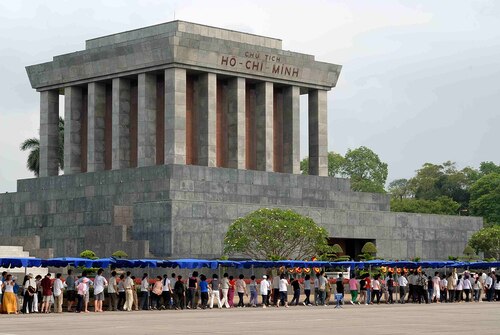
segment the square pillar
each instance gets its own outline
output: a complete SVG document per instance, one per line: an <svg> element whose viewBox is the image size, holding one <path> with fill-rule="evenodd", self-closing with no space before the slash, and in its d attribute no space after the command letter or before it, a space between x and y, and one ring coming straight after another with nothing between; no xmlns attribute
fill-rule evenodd
<svg viewBox="0 0 500 335"><path fill-rule="evenodd" d="M105 169L105 123L106 101L106 85L103 83L95 83L88 83L88 136L87 159L87 171L90 172L101 171Z"/></svg>
<svg viewBox="0 0 500 335"><path fill-rule="evenodd" d="M308 112L309 124L309 174L311 175L328 176L328 166L327 125L327 91L323 90L313 90L309 92Z"/></svg>
<svg viewBox="0 0 500 335"><path fill-rule="evenodd" d="M83 113L83 92L82 88L73 86L64 88L65 102L65 114L64 141L64 174L68 175L82 172L81 171L81 121Z"/></svg>
<svg viewBox="0 0 500 335"><path fill-rule="evenodd" d="M178 68L170 68L165 70L165 164L186 164L186 70Z"/></svg>
<svg viewBox="0 0 500 335"><path fill-rule="evenodd" d="M245 151L246 141L245 137L246 133L246 126L245 122L246 118L246 100L245 96L246 92L246 80L243 78L233 78L228 81L228 92L227 96L228 102L227 126L228 152L228 168L245 169Z"/></svg>
<svg viewBox="0 0 500 335"><path fill-rule="evenodd" d="M197 84L197 99L196 97L197 106L196 110L198 123L198 133L195 137L198 141L198 155L198 165L214 167L216 166L216 110L217 78L215 74L211 73L204 73L199 76Z"/></svg>
<svg viewBox="0 0 500 335"><path fill-rule="evenodd" d="M57 90L41 91L40 94L40 150L39 173L39 177L58 176L59 161L58 163L59 133L59 129L58 125L59 117L59 94Z"/></svg>
<svg viewBox="0 0 500 335"><path fill-rule="evenodd" d="M131 88L129 79L116 78L112 82L112 169L121 169L130 167L130 121L131 99Z"/></svg>
<svg viewBox="0 0 500 335"><path fill-rule="evenodd" d="M273 171L273 89L273 83L267 82L256 84L256 104L255 108L256 126L256 169L264 171Z"/></svg>
<svg viewBox="0 0 500 335"><path fill-rule="evenodd" d="M156 164L156 75L144 73L138 75L138 157L138 167L147 166L151 166Z"/></svg>
<svg viewBox="0 0 500 335"><path fill-rule="evenodd" d="M300 174L300 87L295 86L284 87L283 112L283 173Z"/></svg>

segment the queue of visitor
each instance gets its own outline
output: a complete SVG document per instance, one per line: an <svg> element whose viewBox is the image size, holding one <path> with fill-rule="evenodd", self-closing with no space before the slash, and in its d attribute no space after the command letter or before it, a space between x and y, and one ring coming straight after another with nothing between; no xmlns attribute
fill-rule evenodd
<svg viewBox="0 0 500 335"><path fill-rule="evenodd" d="M221 279L214 273L210 279L196 271L190 274L187 279L175 274L159 276L152 279L145 272L141 278L136 278L129 272L119 274L113 270L108 280L103 275L104 271L101 267L92 281L84 270L80 277L74 276L72 269L68 270L68 274L64 280L59 272L52 279L50 273L43 277L27 274L21 283L8 272L2 272L1 282L0 309L5 314L32 313L62 313L65 296L67 312L89 313L89 300L93 300L94 312L103 312L105 300L109 311L125 311L175 309L219 308L263 307L283 307L287 308L291 305L318 306L327 306L335 299L344 304L344 294L348 291L350 295L349 303L355 305L389 304L400 303L459 303L463 302L500 301L500 276L493 271L489 273L471 273L467 271L459 275L455 269L447 275L437 272L432 276L428 276L421 270L412 270L396 275L392 273L371 276L367 273L346 279L340 274L336 279L328 279L323 271L315 274L298 275L292 276L284 272L273 277L264 275L259 280L253 275L247 280L242 273L236 278L226 272ZM293 299L288 301L290 291ZM306 297L300 302L302 293Z"/></svg>

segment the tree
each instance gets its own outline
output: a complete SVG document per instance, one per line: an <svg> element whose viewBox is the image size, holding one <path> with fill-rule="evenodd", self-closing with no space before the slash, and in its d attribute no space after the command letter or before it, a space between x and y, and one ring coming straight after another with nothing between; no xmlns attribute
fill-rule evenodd
<svg viewBox="0 0 500 335"><path fill-rule="evenodd" d="M39 165L40 147L40 143L38 138L27 138L20 146L20 148L23 152L29 150L29 153L27 161L27 169L35 174L37 178L39 175ZM64 170L64 120L59 116L59 144L57 152L57 156L59 165L59 169Z"/></svg>
<svg viewBox="0 0 500 335"><path fill-rule="evenodd" d="M345 177L342 172L342 168L345 162L345 160L343 156L337 153L333 152L328 152L328 176L335 177ZM300 167L301 173L307 175L309 172L309 158L305 157L300 163Z"/></svg>
<svg viewBox="0 0 500 335"><path fill-rule="evenodd" d="M324 254L320 255L320 260L337 261L347 261L351 258L347 255L344 255L344 252L342 248L339 244L335 244L330 247L330 248L329 252Z"/></svg>
<svg viewBox="0 0 500 335"><path fill-rule="evenodd" d="M470 207L473 215L482 216L488 224L500 224L500 173L493 172L485 175L472 185L471 190L471 196Z"/></svg>
<svg viewBox="0 0 500 335"><path fill-rule="evenodd" d="M260 209L240 218L231 224L224 239L224 254L240 254L255 259L268 259L272 260L287 259L307 259L318 254L328 252L330 248L327 243L328 234L326 230L315 223L312 219L303 216L291 210L273 209Z"/></svg>
<svg viewBox="0 0 500 335"><path fill-rule="evenodd" d="M376 257L377 249L374 243L370 242L366 242L363 246L361 250L362 255L357 256L361 259L366 261L367 260L371 260L375 258Z"/></svg>
<svg viewBox="0 0 500 335"><path fill-rule="evenodd" d="M478 258L475 252L474 248L473 248L469 245L467 245L464 249L463 253L464 255L464 259L470 262L471 261Z"/></svg>
<svg viewBox="0 0 500 335"><path fill-rule="evenodd" d="M122 250L118 250L112 253L112 257L120 259L123 258L128 258L128 254L124 251Z"/></svg>
<svg viewBox="0 0 500 335"><path fill-rule="evenodd" d="M345 163L342 169L343 173L351 179L351 187L353 191L385 193L384 187L388 173L388 167L386 163L381 162L378 156L373 151L366 147L363 146L353 150L349 149L345 156Z"/></svg>
<svg viewBox="0 0 500 335"><path fill-rule="evenodd" d="M478 252L484 252L485 256L490 255L496 259L500 259L500 225L495 225L495 226L483 228L472 235L468 242L468 244Z"/></svg>
<svg viewBox="0 0 500 335"><path fill-rule="evenodd" d="M86 249L88 250L85 250L80 253L80 257L83 258L91 259L93 260L98 258L95 253L94 251L90 250Z"/></svg>
<svg viewBox="0 0 500 335"><path fill-rule="evenodd" d="M412 193L409 186L409 182L408 180L403 178L404 179L397 179L392 181L388 186L388 190L392 197L398 199L402 200L403 198L407 198L411 197Z"/></svg>
<svg viewBox="0 0 500 335"><path fill-rule="evenodd" d="M391 211L396 212L419 213L433 214L450 215L457 215L458 211L461 205L450 198L445 196L441 196L435 200L430 200L410 198L396 199L398 198L392 198L390 202Z"/></svg>

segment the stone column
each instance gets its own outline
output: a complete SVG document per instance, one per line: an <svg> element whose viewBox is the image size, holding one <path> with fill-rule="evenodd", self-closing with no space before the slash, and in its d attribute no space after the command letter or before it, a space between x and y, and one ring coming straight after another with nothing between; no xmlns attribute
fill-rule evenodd
<svg viewBox="0 0 500 335"><path fill-rule="evenodd" d="M309 92L309 103L308 107L309 127L309 174L311 175L328 176L328 170L327 123L327 91L323 90L314 90Z"/></svg>
<svg viewBox="0 0 500 335"><path fill-rule="evenodd" d="M255 108L256 124L256 169L264 171L273 171L273 92L273 83L267 82L256 84L256 104Z"/></svg>
<svg viewBox="0 0 500 335"><path fill-rule="evenodd" d="M208 166L212 167L216 166L216 103L217 81L216 75L212 73L205 73L200 75L198 81L197 100L197 106L196 110L198 118L198 133L196 137L198 141L198 164L204 166Z"/></svg>
<svg viewBox="0 0 500 335"><path fill-rule="evenodd" d="M152 74L144 73L138 75L138 167L145 166L151 166L156 164L156 75Z"/></svg>
<svg viewBox="0 0 500 335"><path fill-rule="evenodd" d="M165 70L165 164L186 164L186 70L179 68L171 68Z"/></svg>
<svg viewBox="0 0 500 335"><path fill-rule="evenodd" d="M59 127L58 128L59 110L59 94L57 90L41 91L40 94L40 148L39 177L56 176L58 175L58 167Z"/></svg>
<svg viewBox="0 0 500 335"><path fill-rule="evenodd" d="M105 166L105 119L104 121L106 106L106 87L104 83L95 83L88 83L88 138L87 161L87 171L92 172L104 170Z"/></svg>
<svg viewBox="0 0 500 335"><path fill-rule="evenodd" d="M130 167L130 121L131 99L131 91L130 82L128 79L116 78L112 82L112 169L121 169Z"/></svg>
<svg viewBox="0 0 500 335"><path fill-rule="evenodd" d="M228 102L227 131L228 133L228 168L245 169L245 151L246 141L245 137L246 129L245 121L246 105L245 101L246 87L245 88L246 82L244 78L231 78L228 83L228 92L227 96Z"/></svg>
<svg viewBox="0 0 500 335"><path fill-rule="evenodd" d="M284 87L283 116L283 173L300 174L300 88L296 86L290 86L285 88Z"/></svg>
<svg viewBox="0 0 500 335"><path fill-rule="evenodd" d="M83 103L83 93L82 88L73 86L71 87L66 87L64 92L65 94L65 116L64 139L64 174L68 175L82 172L81 171L81 122Z"/></svg>

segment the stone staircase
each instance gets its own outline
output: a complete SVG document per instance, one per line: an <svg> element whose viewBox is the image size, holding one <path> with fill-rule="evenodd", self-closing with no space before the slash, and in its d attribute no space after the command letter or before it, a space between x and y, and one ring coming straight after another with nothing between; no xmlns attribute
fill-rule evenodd
<svg viewBox="0 0 500 335"><path fill-rule="evenodd" d="M0 258L25 257L30 257L30 253L27 251L25 251L23 246L13 245L0 245ZM13 275L17 276L19 281L23 279L24 274L31 273L35 276L39 274L43 277L49 270L45 268L29 267L31 268L0 268L0 272L6 271L13 274Z"/></svg>

